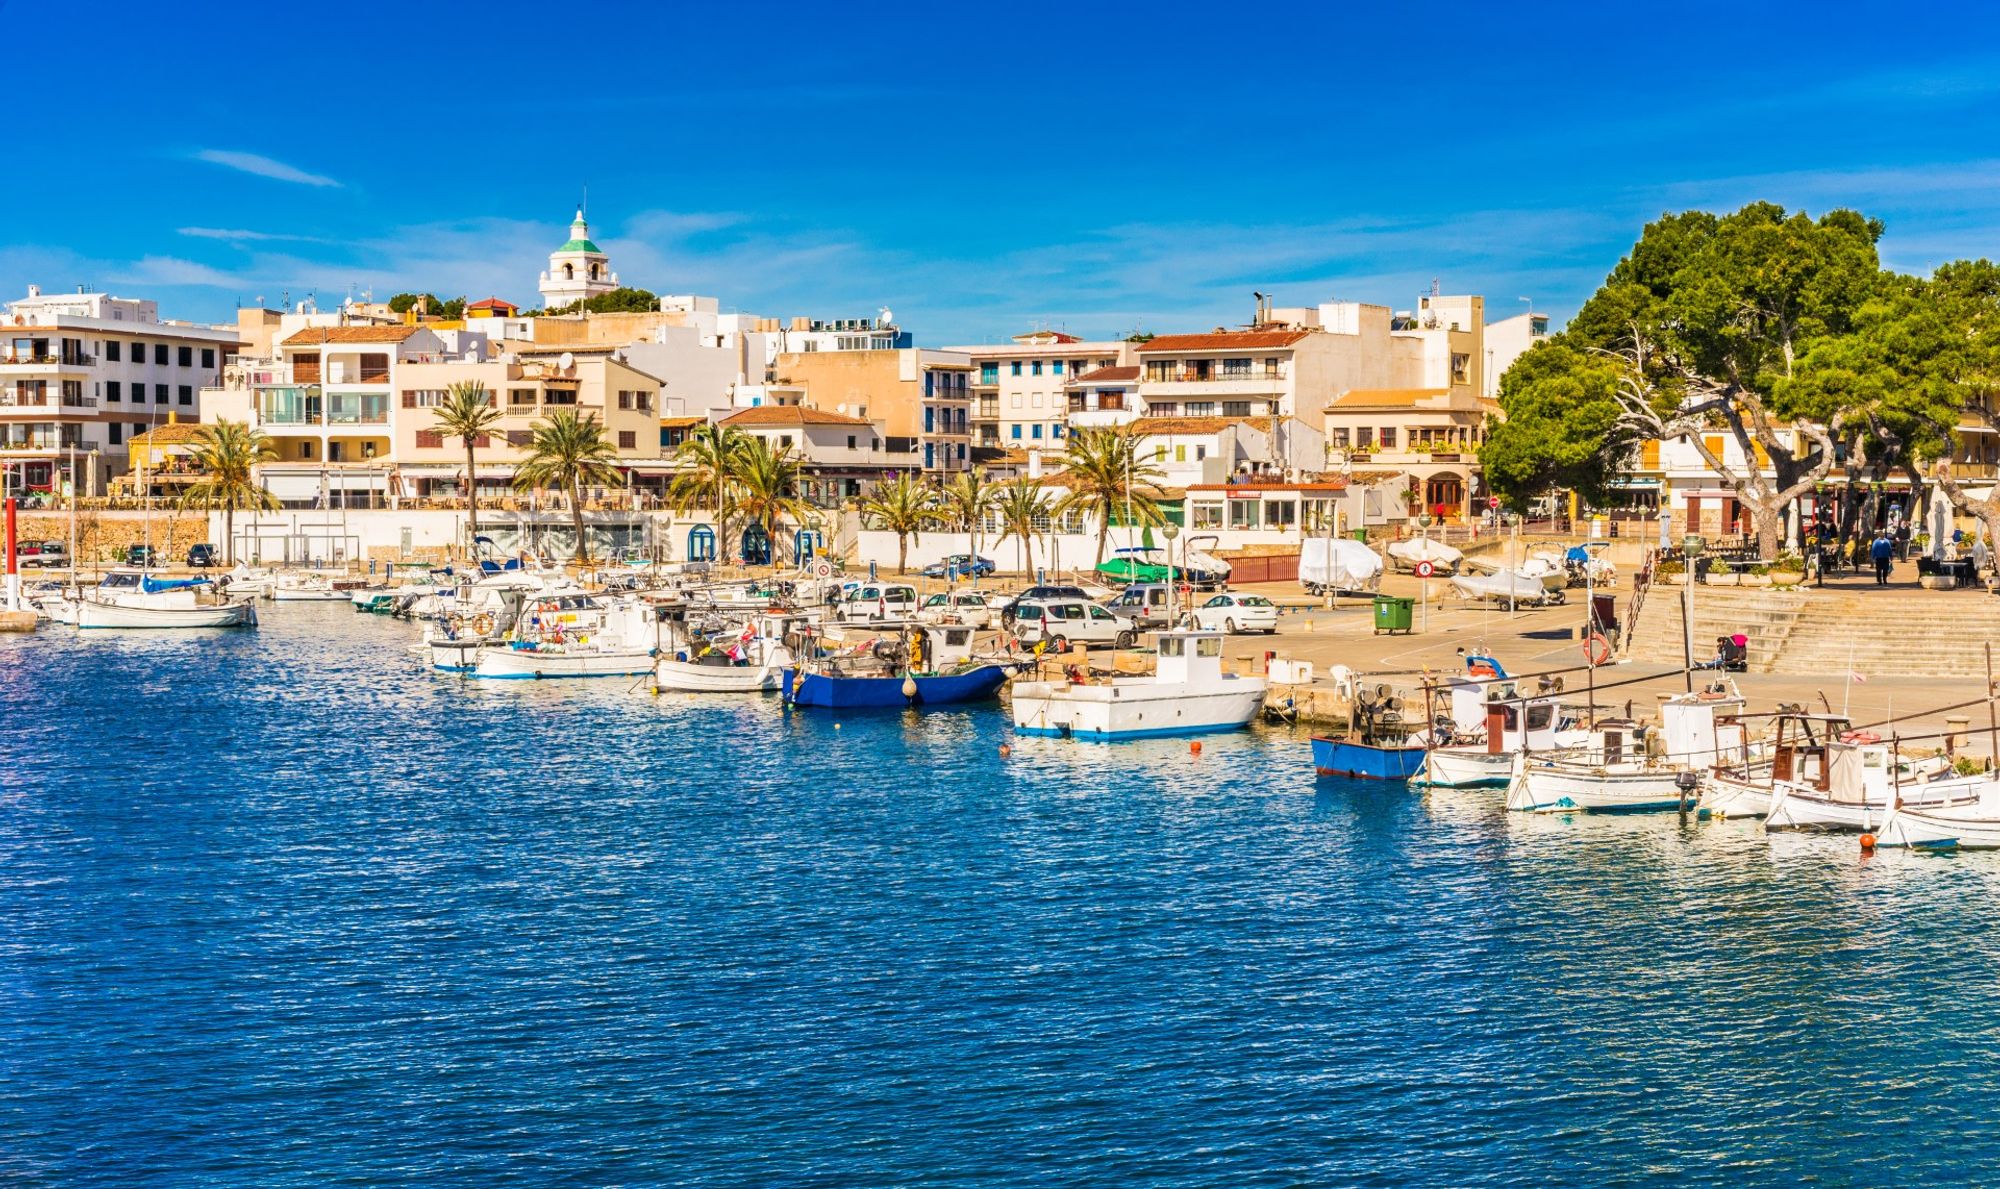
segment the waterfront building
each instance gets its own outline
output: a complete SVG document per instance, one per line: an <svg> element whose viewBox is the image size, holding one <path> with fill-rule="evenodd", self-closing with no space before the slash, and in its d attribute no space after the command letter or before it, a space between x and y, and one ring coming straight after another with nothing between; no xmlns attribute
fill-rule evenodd
<svg viewBox="0 0 2000 1189"><path fill-rule="evenodd" d="M1070 430L1086 428L1118 428L1129 424L1142 415L1143 405L1138 390L1142 369L1136 364L1095 367L1066 384L1067 408L1067 425Z"/></svg>
<svg viewBox="0 0 2000 1189"><path fill-rule="evenodd" d="M811 504L831 508L841 506L844 501L861 497L869 486L898 472L917 470L921 460L913 441L890 438L881 422L801 405L767 405L740 410L722 419L719 424L767 442L774 449L789 449L803 467L799 496ZM903 448L891 450L891 440Z"/></svg>
<svg viewBox="0 0 2000 1189"><path fill-rule="evenodd" d="M1529 312L1485 324L1482 395L1497 400L1501 377L1521 355L1550 337L1549 318L1544 314Z"/></svg>
<svg viewBox="0 0 2000 1189"><path fill-rule="evenodd" d="M1472 517L1484 510L1473 503L1479 495L1478 448L1483 444L1489 419L1499 415L1499 404L1460 385L1434 388L1350 389L1339 396L1324 414L1329 465L1334 469L1356 466L1397 470L1411 479L1418 511L1449 518Z"/></svg>
<svg viewBox="0 0 2000 1189"><path fill-rule="evenodd" d="M1134 344L1122 341L1088 341L1058 331L1040 330L1017 335L1005 344L945 348L966 355L974 362L972 428L975 445L988 448L1033 448L1038 444L1059 443L1068 430L1072 408L1070 382L1089 373L1133 363Z"/></svg>
<svg viewBox="0 0 2000 1189"><path fill-rule="evenodd" d="M970 424L972 359L963 352L907 348L895 350L858 349L780 353L774 366L776 387L796 389L798 404L883 424L886 448L892 455L915 451L922 473L942 479L970 468L971 435Z"/></svg>
<svg viewBox="0 0 2000 1189"><path fill-rule="evenodd" d="M1288 417L1142 417L1127 423L1134 440L1135 457L1150 464L1164 476L1162 483L1182 488L1197 483L1221 483L1248 476L1295 476L1320 470L1326 452L1322 433L1301 419Z"/></svg>
<svg viewBox="0 0 2000 1189"><path fill-rule="evenodd" d="M174 417L193 422L202 414L200 397L240 348L240 339L230 330L159 318L157 302L90 292L47 294L32 285L24 298L9 302L0 341L0 464L4 464L8 492L60 494L66 484L85 496L104 491L111 476L128 470L130 438Z"/></svg>

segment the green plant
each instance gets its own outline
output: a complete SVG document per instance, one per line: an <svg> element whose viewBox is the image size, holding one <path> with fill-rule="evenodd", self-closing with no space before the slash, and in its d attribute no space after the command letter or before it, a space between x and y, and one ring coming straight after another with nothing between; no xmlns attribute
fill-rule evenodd
<svg viewBox="0 0 2000 1189"><path fill-rule="evenodd" d="M182 493L180 507L222 511L224 515L224 560L233 565L233 520L236 510L271 510L279 506L275 496L256 482L254 472L257 465L277 459L277 448L261 431L243 423L224 420L199 428L192 450L194 466L202 477Z"/></svg>
<svg viewBox="0 0 2000 1189"><path fill-rule="evenodd" d="M433 410L434 422L441 435L460 437L466 452L466 492L468 504L468 537L478 537L475 443L480 439L489 436L501 415L494 398L480 381L460 381L448 387L443 403Z"/></svg>
<svg viewBox="0 0 2000 1189"><path fill-rule="evenodd" d="M1659 576L1664 576L1681 574L1686 572L1685 562L1678 560L1666 560L1657 564L1653 573Z"/></svg>
<svg viewBox="0 0 2000 1189"><path fill-rule="evenodd" d="M517 468L513 484L520 489L547 488L561 491L569 497L577 543L576 561L589 564L588 542L582 514L582 487L586 482L607 486L623 486L625 476L616 468L617 451L604 436L602 426L593 414L581 418L571 409L559 409L534 425L530 457Z"/></svg>
<svg viewBox="0 0 2000 1189"><path fill-rule="evenodd" d="M1984 771L1984 764L1970 756L1961 755L1955 759L1953 767L1955 774L1965 776L1974 775Z"/></svg>

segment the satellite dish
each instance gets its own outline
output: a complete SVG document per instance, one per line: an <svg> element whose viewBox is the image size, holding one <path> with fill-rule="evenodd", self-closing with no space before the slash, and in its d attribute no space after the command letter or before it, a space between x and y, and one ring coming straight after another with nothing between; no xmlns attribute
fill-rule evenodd
<svg viewBox="0 0 2000 1189"><path fill-rule="evenodd" d="M848 407L845 403L841 403L836 405L836 413L843 415L847 415Z"/></svg>
<svg viewBox="0 0 2000 1189"><path fill-rule="evenodd" d="M574 357L571 352L565 351L558 357L558 367L564 370L570 370L574 365Z"/></svg>

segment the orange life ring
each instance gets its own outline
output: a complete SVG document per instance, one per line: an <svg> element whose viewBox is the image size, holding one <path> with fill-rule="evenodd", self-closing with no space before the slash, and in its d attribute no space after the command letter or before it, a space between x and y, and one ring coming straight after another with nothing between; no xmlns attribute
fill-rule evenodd
<svg viewBox="0 0 2000 1189"><path fill-rule="evenodd" d="M1485 662L1475 662L1469 666L1469 676L1476 679L1481 678L1497 678L1499 674L1494 666Z"/></svg>
<svg viewBox="0 0 2000 1189"><path fill-rule="evenodd" d="M1589 665L1594 668L1607 663L1611 654L1611 647L1607 638L1601 632L1591 631L1582 644L1583 652Z"/></svg>

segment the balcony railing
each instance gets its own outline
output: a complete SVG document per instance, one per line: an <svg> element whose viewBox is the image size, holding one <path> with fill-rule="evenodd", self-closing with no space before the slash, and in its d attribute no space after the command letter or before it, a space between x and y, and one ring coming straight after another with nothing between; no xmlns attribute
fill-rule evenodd
<svg viewBox="0 0 2000 1189"><path fill-rule="evenodd" d="M326 425L386 425L390 419L386 412L379 412L336 410L326 416Z"/></svg>
<svg viewBox="0 0 2000 1189"><path fill-rule="evenodd" d="M1990 462L1954 462L1950 464L1950 476L1955 479L1989 479L2000 478L2000 463Z"/></svg>
<svg viewBox="0 0 2000 1189"><path fill-rule="evenodd" d="M31 395L24 395L14 392L0 392L0 408L41 408L55 406L57 399L53 394Z"/></svg>
<svg viewBox="0 0 2000 1189"><path fill-rule="evenodd" d="M1278 380L1283 377L1278 369L1256 368L1237 370L1184 368L1180 369L1148 369L1144 378L1148 383L1199 383L1233 381Z"/></svg>

